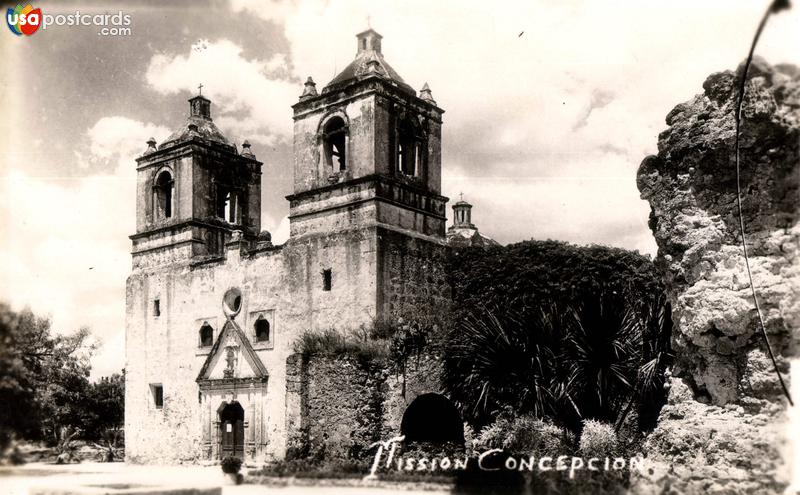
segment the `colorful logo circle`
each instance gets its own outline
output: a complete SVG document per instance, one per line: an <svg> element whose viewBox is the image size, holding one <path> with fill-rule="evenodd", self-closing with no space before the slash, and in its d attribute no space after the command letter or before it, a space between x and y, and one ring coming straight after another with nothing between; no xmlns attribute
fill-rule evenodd
<svg viewBox="0 0 800 495"><path fill-rule="evenodd" d="M17 4L16 8L7 8L7 23L11 32L18 36L25 35L30 36L38 30L42 22L42 14L39 8L34 9L30 4L25 5Z"/></svg>

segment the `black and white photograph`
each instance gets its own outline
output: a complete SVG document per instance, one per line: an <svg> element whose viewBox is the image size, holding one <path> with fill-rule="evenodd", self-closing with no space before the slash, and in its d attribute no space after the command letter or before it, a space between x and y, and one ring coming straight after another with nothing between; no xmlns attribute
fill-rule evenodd
<svg viewBox="0 0 800 495"><path fill-rule="evenodd" d="M800 2L789 0L178 0L18 0L4 3L0 49L0 495L541 494L800 494L800 86Z"/></svg>

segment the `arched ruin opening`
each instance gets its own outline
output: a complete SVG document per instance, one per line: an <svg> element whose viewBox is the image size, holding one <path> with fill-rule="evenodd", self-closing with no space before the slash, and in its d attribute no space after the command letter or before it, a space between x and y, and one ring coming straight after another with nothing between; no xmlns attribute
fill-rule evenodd
<svg viewBox="0 0 800 495"><path fill-rule="evenodd" d="M464 445L464 434L463 423L459 412L452 402L441 394L429 393L418 396L408 407L403 416L401 424L401 433L406 436L405 442L424 442L441 443L452 442Z"/></svg>

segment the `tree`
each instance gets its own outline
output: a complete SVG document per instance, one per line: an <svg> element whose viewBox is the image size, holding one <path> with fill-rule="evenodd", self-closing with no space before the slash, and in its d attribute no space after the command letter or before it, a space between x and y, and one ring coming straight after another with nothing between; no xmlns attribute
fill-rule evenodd
<svg viewBox="0 0 800 495"><path fill-rule="evenodd" d="M12 311L7 304L0 303L0 340L3 344L0 348L0 400L4 405L0 410L0 439L7 441L14 435L30 438L45 437L55 441L62 426L82 427L87 415L87 398L90 385L88 379L90 368L89 359L96 347L87 328L83 328L71 334L58 334L53 331L49 318L38 317L27 309L20 312Z"/></svg>
<svg viewBox="0 0 800 495"><path fill-rule="evenodd" d="M36 418L27 412L37 409L34 396L35 386L35 376L27 367L22 355L17 352L18 347L20 322L20 315L11 311L7 305L0 303L0 404L4 404L0 409L0 453L3 453L16 434L25 435L36 430L37 425Z"/></svg>
<svg viewBox="0 0 800 495"><path fill-rule="evenodd" d="M124 369L121 374L116 373L108 377L103 377L91 386L88 400L93 414L91 423L87 423L84 428L87 434L93 432L98 437L105 431L111 429L118 429L122 427L124 420Z"/></svg>

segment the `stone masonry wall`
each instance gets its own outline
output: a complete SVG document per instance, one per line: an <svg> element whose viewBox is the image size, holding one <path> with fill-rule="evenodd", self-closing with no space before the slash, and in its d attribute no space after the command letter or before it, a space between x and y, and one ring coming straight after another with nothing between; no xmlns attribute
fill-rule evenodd
<svg viewBox="0 0 800 495"><path fill-rule="evenodd" d="M407 314L436 314L443 308L450 304L451 298L450 288L445 273L447 246L417 238L406 236L388 229L378 229L379 257L379 304L387 316L395 316Z"/></svg>
<svg viewBox="0 0 800 495"><path fill-rule="evenodd" d="M293 353L287 360L287 390L286 394L288 445L287 458L308 457L313 459L368 460L375 453L367 449L373 442L399 435L403 415L409 404L422 393L440 393L441 360L426 354L409 358L404 373L385 360L367 361L350 356L305 356Z"/></svg>
<svg viewBox="0 0 800 495"><path fill-rule="evenodd" d="M226 397L219 397L216 403L199 403L196 378L211 348L201 348L198 333L203 320L212 324L216 340L225 321L221 303L223 295L230 287L242 290L242 310L235 320L247 334L269 376L262 402L245 411L245 423L260 435L244 434L258 443L255 455L246 454L246 462L257 462L283 458L286 448L285 366L295 339L305 331L330 329L349 330L371 322L375 314L375 230L357 230L290 241L280 249L255 252L228 248L225 260L198 264L185 264L136 269L128 279L126 331L126 460L139 463L171 463L209 460L203 438L214 438L206 430L218 407ZM259 313L271 314L271 344L263 345L255 342L254 322ZM151 384L162 384L164 393L164 408L159 410L153 403ZM330 291L323 290L322 269L332 269L333 285ZM161 315L153 315L154 299L160 300ZM176 430L182 433L169 442Z"/></svg>
<svg viewBox="0 0 800 495"><path fill-rule="evenodd" d="M655 467L648 481L685 493L780 493L786 481L784 424L786 403L767 355L753 304L742 251L737 214L734 151L735 127L736 73L727 71L710 75L703 85L704 92L672 109L666 120L669 128L659 135L657 155L645 158L638 171L638 188L651 206L650 225L659 248L656 262L667 286L675 323L673 340L676 362L668 403L662 410L657 427L648 440L647 449ZM785 357L796 353L800 335L800 228L798 224L800 200L800 70L791 66L772 66L756 59L749 73L741 136L741 163L744 216L752 272L770 338L784 375L789 371Z"/></svg>

